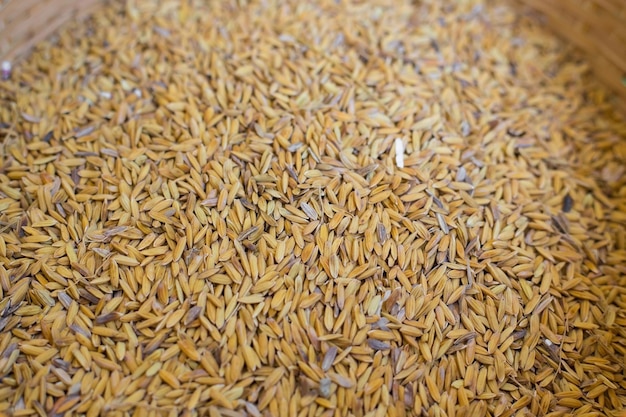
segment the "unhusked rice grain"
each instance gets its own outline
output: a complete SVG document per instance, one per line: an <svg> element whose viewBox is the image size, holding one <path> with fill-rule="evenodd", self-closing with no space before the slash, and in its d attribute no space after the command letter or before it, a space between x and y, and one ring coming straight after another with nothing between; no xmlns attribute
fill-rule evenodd
<svg viewBox="0 0 626 417"><path fill-rule="evenodd" d="M0 82L0 413L17 416L103 415L312 416L619 416L626 407L626 127L577 54L509 5L487 0L353 1L237 0L112 1L85 22L74 22L12 67L8 79Z"/></svg>

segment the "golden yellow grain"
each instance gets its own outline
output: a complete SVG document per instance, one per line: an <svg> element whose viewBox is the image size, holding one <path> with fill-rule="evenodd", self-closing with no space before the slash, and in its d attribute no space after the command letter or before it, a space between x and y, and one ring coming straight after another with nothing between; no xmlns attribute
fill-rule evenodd
<svg viewBox="0 0 626 417"><path fill-rule="evenodd" d="M88 21L72 23L15 65L8 79L0 81L0 414L102 414L303 415L436 416L533 414L618 415L626 406L620 377L624 369L624 271L625 251L623 179L625 124L611 115L608 99L587 75L587 66L525 16L481 0L465 2L298 2L286 0L227 2L219 8L200 0L142 0L107 4ZM404 145L403 168L395 165L393 146L400 139Z"/></svg>

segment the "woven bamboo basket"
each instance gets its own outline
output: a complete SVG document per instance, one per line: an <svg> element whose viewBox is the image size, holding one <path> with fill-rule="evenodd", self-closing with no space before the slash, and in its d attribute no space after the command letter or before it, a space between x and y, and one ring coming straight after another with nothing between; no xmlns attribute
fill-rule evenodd
<svg viewBox="0 0 626 417"><path fill-rule="evenodd" d="M542 14L550 27L555 33L568 40L588 54L588 60L598 78L615 94L622 109L626 110L626 0L514 0L522 6L536 10ZM0 0L0 60L10 61L15 59L48 36L68 20L84 18L105 0Z"/></svg>

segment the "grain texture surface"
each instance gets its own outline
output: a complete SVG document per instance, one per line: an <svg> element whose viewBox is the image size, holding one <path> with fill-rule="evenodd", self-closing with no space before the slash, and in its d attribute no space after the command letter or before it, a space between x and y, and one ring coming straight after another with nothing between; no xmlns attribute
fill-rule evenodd
<svg viewBox="0 0 626 417"><path fill-rule="evenodd" d="M137 1L111 3L86 22L69 25L4 74L0 86L0 413L12 416L347 416L621 416L626 405L626 128L578 55L508 6L489 1L313 1Z"/></svg>

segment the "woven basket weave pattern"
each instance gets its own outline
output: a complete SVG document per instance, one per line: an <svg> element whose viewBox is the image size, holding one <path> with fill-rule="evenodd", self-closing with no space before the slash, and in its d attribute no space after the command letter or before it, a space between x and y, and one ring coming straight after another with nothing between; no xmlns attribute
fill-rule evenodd
<svg viewBox="0 0 626 417"><path fill-rule="evenodd" d="M23 53L39 42L43 40L67 21L81 17L90 13L97 4L103 0L0 0L0 59L11 60Z"/></svg>
<svg viewBox="0 0 626 417"><path fill-rule="evenodd" d="M556 33L570 41L588 53L590 63L598 77L602 81L626 103L626 0L515 0L541 12L546 16L549 25ZM0 0L0 60L12 60L48 36L65 22L89 14L102 0Z"/></svg>
<svg viewBox="0 0 626 417"><path fill-rule="evenodd" d="M559 35L587 52L589 61L599 79L626 101L626 0L518 0L546 16L549 27Z"/></svg>

